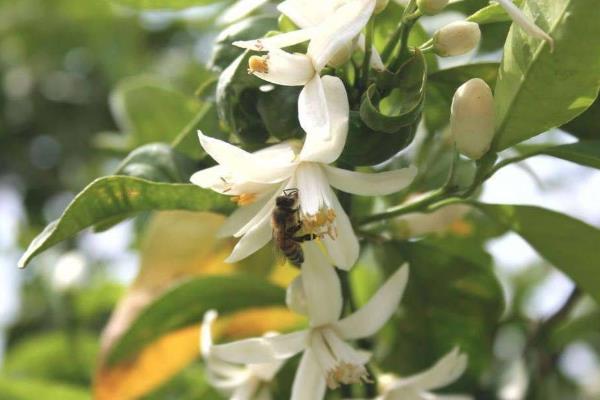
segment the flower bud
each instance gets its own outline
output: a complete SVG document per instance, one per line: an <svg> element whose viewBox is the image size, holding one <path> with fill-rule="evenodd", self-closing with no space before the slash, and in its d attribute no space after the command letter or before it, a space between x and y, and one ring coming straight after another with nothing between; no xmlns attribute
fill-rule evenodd
<svg viewBox="0 0 600 400"><path fill-rule="evenodd" d="M376 0L376 4L374 9L374 13L375 15L378 14L384 10L387 6L389 2L389 0Z"/></svg>
<svg viewBox="0 0 600 400"><path fill-rule="evenodd" d="M420 12L425 15L433 15L438 13L447 5L449 0L417 0L417 5Z"/></svg>
<svg viewBox="0 0 600 400"><path fill-rule="evenodd" d="M299 314L304 315L308 314L306 295L304 289L301 275L297 276L288 287L286 293L286 303L289 309Z"/></svg>
<svg viewBox="0 0 600 400"><path fill-rule="evenodd" d="M466 53L475 48L479 42L481 34L478 24L473 22L462 21L458 21L449 24L436 31L433 37L433 41L434 51L440 56L444 57L461 55Z"/></svg>
<svg viewBox="0 0 600 400"><path fill-rule="evenodd" d="M454 95L451 107L450 128L452 137L456 144L458 151L470 158L476 160L480 158L489 150L494 134L494 102L491 90L487 84L479 78L475 78L468 81L458 88Z"/></svg>
<svg viewBox="0 0 600 400"><path fill-rule="evenodd" d="M431 234L436 234L441 235L450 232L460 235L465 235L470 232L471 227L463 219L467 213L471 210L470 206L462 204L453 204L439 209L431 213L409 213L395 220L393 226L395 236L404 239L419 237Z"/></svg>

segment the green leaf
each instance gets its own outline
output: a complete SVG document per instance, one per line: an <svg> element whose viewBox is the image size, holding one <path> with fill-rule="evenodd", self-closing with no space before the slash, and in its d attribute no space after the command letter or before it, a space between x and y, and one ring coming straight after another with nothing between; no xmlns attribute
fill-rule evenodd
<svg viewBox="0 0 600 400"><path fill-rule="evenodd" d="M574 143L550 147L528 146L518 146L518 150L524 152L526 156L543 155L547 155L569 161L592 168L600 169L600 141L581 141Z"/></svg>
<svg viewBox="0 0 600 400"><path fill-rule="evenodd" d="M574 119L565 125L561 126L561 129L570 133L581 139L600 139L600 97L598 97L592 105L591 107Z"/></svg>
<svg viewBox="0 0 600 400"><path fill-rule="evenodd" d="M129 147L133 148L143 144L155 142L164 142L168 143L174 140L182 129L191 121L200 110L201 105L195 98L189 97L158 80L148 77L134 77L122 81L112 93L110 99L111 110L122 132L128 135Z"/></svg>
<svg viewBox="0 0 600 400"><path fill-rule="evenodd" d="M542 257L566 274L597 301L600 302L600 254L598 247L600 240L600 230L579 220L557 212L534 206L473 203L481 210L491 218L522 236Z"/></svg>
<svg viewBox="0 0 600 400"><path fill-rule="evenodd" d="M223 314L251 307L260 307L282 305L285 298L285 289L251 276L212 276L192 279L171 289L144 309L128 329L113 346L108 356L108 362L112 364L132 356L154 340L171 331L201 322L204 312L215 308L219 313Z"/></svg>
<svg viewBox="0 0 600 400"><path fill-rule="evenodd" d="M251 51L246 51L227 67L221 74L218 81L216 92L217 109L220 119L228 125L241 141L248 144L257 144L264 143L268 137L267 131L258 113L256 99L259 93L258 87L264 84L263 81L251 74L247 74L248 62L251 55Z"/></svg>
<svg viewBox="0 0 600 400"><path fill-rule="evenodd" d="M511 21L509 16L499 3L495 3L497 4L492 4L477 11L468 17L467 20L468 21L477 23L481 25L502 22Z"/></svg>
<svg viewBox="0 0 600 400"><path fill-rule="evenodd" d="M34 399L61 400L87 400L92 398L90 393L83 388L62 383L36 379L30 379L0 376L0 397L4 400L30 400Z"/></svg>
<svg viewBox="0 0 600 400"><path fill-rule="evenodd" d="M349 128L347 140L342 153L338 160L340 163L352 166L368 166L378 164L389 159L408 146L414 138L417 127L416 123L402 127L396 132L392 134L372 130L364 124L358 112L354 111L350 111Z"/></svg>
<svg viewBox="0 0 600 400"><path fill-rule="evenodd" d="M216 0L111 0L115 3L127 7L139 10L177 10L200 6L208 5L220 2Z"/></svg>
<svg viewBox="0 0 600 400"><path fill-rule="evenodd" d="M536 24L549 33L555 40L555 48L552 53L547 43L529 36L518 26L513 25L504 48L504 54L495 91L496 123L496 137L492 148L498 151L566 123L587 109L597 96L600 85L600 41L594 39L600 37L600 9L596 0L540 0L535 2L527 1L524 11L529 18L535 18Z"/></svg>
<svg viewBox="0 0 600 400"><path fill-rule="evenodd" d="M182 182L186 181L193 171L195 166L193 162L174 150L169 145L162 143L153 143L139 147L131 152L121 163L117 169L114 175L127 175L141 178L156 182Z"/></svg>
<svg viewBox="0 0 600 400"><path fill-rule="evenodd" d="M468 80L475 78L483 79L490 87L494 87L497 77L498 63L482 63L478 64L471 64L447 69L434 72L428 76L427 93L425 97L425 119L427 127L430 131L434 131L444 127L449 123L450 115L450 108L453 96L458 87Z"/></svg>
<svg viewBox="0 0 600 400"><path fill-rule="evenodd" d="M436 360L456 346L469 355L469 370L461 380L461 390L471 391L478 383L480 371L490 364L490 354L496 327L504 307L502 290L493 272L491 258L481 247L470 242L463 242L461 247L455 247L455 243L438 239L415 242L389 242L377 249L383 268L391 273L403 262L410 263L410 276L406 291L401 303L402 310L390 325L393 339L388 345L392 351L384 358L382 366L402 375L408 375L430 367Z"/></svg>
<svg viewBox="0 0 600 400"><path fill-rule="evenodd" d="M85 228L121 217L126 217L142 211L157 210L181 210L227 212L231 210L233 205L226 196L188 184L170 184L153 182L137 178L122 176L110 176L97 179L80 192L65 210L59 219L52 222L35 238L19 261L19 267L25 267L34 256L54 245L73 236Z"/></svg>
<svg viewBox="0 0 600 400"><path fill-rule="evenodd" d="M269 92L259 92L257 102L257 110L269 134L281 140L285 140L293 138L303 138L304 132L300 126L298 118L298 98L300 91L300 87L282 86L277 86Z"/></svg>

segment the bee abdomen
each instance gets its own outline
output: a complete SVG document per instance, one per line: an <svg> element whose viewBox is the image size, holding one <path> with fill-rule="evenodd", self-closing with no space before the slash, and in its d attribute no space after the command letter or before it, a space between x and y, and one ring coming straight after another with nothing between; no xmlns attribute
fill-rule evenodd
<svg viewBox="0 0 600 400"><path fill-rule="evenodd" d="M285 255L292 264L296 266L301 266L304 261L304 257L303 252L301 247L298 243L291 241L286 247L281 249Z"/></svg>

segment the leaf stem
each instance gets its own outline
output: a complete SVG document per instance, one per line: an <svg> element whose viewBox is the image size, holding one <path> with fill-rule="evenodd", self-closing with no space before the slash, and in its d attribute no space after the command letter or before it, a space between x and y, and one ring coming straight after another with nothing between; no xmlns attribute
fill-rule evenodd
<svg viewBox="0 0 600 400"><path fill-rule="evenodd" d="M416 0L410 0L404 11L403 15L401 19L394 32L386 44L382 53L381 52L381 56L384 62L388 61L397 45L404 31L404 27L406 22L406 18L411 14L411 10L416 6Z"/></svg>
<svg viewBox="0 0 600 400"><path fill-rule="evenodd" d="M374 19L372 16L366 26L364 59L363 60L361 74L361 81L359 81L359 87L362 93L368 86L370 65L372 54L372 48L374 29Z"/></svg>

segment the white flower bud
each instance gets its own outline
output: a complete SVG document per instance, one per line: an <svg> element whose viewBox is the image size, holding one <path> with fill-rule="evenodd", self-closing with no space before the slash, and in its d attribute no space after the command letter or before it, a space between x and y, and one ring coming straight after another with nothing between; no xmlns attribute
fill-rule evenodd
<svg viewBox="0 0 600 400"><path fill-rule="evenodd" d="M394 233L401 238L411 238L418 237L430 234L443 234L449 231L460 234L466 233L471 227L465 223L460 225L459 223L471 209L470 206L462 204L454 204L439 209L431 213L409 213L397 219L394 225Z"/></svg>
<svg viewBox="0 0 600 400"><path fill-rule="evenodd" d="M452 137L456 144L458 151L470 158L476 160L480 158L489 150L494 134L494 102L492 92L488 85L482 79L476 78L468 81L458 88L454 95L451 107L450 127Z"/></svg>
<svg viewBox="0 0 600 400"><path fill-rule="evenodd" d="M338 68L342 66L349 61L353 53L355 46L355 40L352 40L343 45L328 62L329 67Z"/></svg>
<svg viewBox="0 0 600 400"><path fill-rule="evenodd" d="M438 55L443 57L456 56L464 54L475 48L479 42L481 34L478 24L473 22L463 21L456 21L445 26L436 31L433 37L433 42L434 50Z"/></svg>
<svg viewBox="0 0 600 400"><path fill-rule="evenodd" d="M417 0L417 5L420 12L425 15L433 15L439 13L447 5L449 0Z"/></svg>
<svg viewBox="0 0 600 400"><path fill-rule="evenodd" d="M389 2L389 0L377 0L376 3L374 10L374 14L378 14L384 10L387 6Z"/></svg>
<svg viewBox="0 0 600 400"><path fill-rule="evenodd" d="M304 315L308 314L307 302L306 295L304 289L301 275L297 276L288 287L286 293L286 303L289 309L299 314Z"/></svg>

